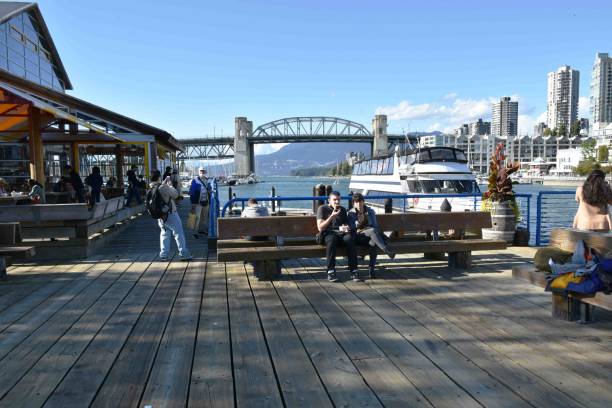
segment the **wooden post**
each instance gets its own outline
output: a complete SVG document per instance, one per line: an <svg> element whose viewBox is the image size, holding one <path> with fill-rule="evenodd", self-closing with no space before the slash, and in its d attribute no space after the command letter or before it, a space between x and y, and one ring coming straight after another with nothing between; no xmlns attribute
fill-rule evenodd
<svg viewBox="0 0 612 408"><path fill-rule="evenodd" d="M122 147L120 144L117 144L115 149L116 161L117 186L118 187L122 187L124 184L123 165L124 167L124 157Z"/></svg>
<svg viewBox="0 0 612 408"><path fill-rule="evenodd" d="M77 173L78 174L80 174L80 170L79 149L79 144L76 142L72 142L70 143L71 155L71 164L73 168Z"/></svg>
<svg viewBox="0 0 612 408"><path fill-rule="evenodd" d="M281 276L281 272L280 261L276 260L261 260L253 262L254 272L255 276L260 280L272 280L277 278Z"/></svg>
<svg viewBox="0 0 612 408"><path fill-rule="evenodd" d="M33 106L28 107L29 146L30 160L30 177L39 182L44 186L46 182L44 174L44 157L41 133L41 126L40 109Z"/></svg>
<svg viewBox="0 0 612 408"><path fill-rule="evenodd" d="M552 293L552 317L557 319L569 321L578 321L581 323L586 323L592 321L592 314L591 305L581 302L580 299L575 298L558 293Z"/></svg>

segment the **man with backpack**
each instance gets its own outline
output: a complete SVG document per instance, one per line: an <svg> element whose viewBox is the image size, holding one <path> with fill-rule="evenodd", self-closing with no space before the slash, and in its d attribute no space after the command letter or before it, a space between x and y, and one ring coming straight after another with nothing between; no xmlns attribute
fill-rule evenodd
<svg viewBox="0 0 612 408"><path fill-rule="evenodd" d="M194 238L199 238L199 234L208 234L209 215L208 217L210 197L210 184L206 175L206 170L203 168L199 168L199 175L193 179L189 190L190 200L192 205L191 212L195 214L196 218L194 232Z"/></svg>
<svg viewBox="0 0 612 408"><path fill-rule="evenodd" d="M173 187L170 177L166 177L165 181L160 182L161 174L157 171L152 174L151 180L150 189L147 193L146 200L146 206L151 216L158 220L158 224L161 230L160 237L160 252L159 256L161 261L167 261L169 258L169 252L171 245L171 236L173 236L177 245L181 260L187 261L193 258L187 248L182 223L177 211L175 200L178 195L178 191Z"/></svg>

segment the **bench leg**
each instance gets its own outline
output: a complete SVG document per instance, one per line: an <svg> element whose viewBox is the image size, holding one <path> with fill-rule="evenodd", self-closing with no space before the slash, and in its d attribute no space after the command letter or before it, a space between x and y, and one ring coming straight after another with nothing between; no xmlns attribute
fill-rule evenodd
<svg viewBox="0 0 612 408"><path fill-rule="evenodd" d="M6 260L4 257L0 257L0 280L6 280L7 277L6 270L7 265Z"/></svg>
<svg viewBox="0 0 612 408"><path fill-rule="evenodd" d="M472 259L470 250L465 252L453 252L448 254L448 268L459 268L463 269L471 267L471 259Z"/></svg>
<svg viewBox="0 0 612 408"><path fill-rule="evenodd" d="M280 277L281 273L280 261L276 260L269 260L265 261L254 261L253 264L254 269L254 273L257 278L261 280L272 280Z"/></svg>
<svg viewBox="0 0 612 408"><path fill-rule="evenodd" d="M554 293L552 295L552 317L558 319L568 321L577 321L584 324L592 321L592 309L591 305L582 302L578 299L566 296L562 294Z"/></svg>
<svg viewBox="0 0 612 408"><path fill-rule="evenodd" d="M446 258L446 256L444 252L427 252L429 253L424 253L423 256L425 259L436 260L445 260Z"/></svg>

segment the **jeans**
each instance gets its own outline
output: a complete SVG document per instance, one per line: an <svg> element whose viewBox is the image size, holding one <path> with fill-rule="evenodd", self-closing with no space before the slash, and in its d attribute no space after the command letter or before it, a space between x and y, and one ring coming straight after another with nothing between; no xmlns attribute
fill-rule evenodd
<svg viewBox="0 0 612 408"><path fill-rule="evenodd" d="M357 255L355 247L355 243L352 234L341 234L333 232L330 232L325 235L324 240L326 248L327 268L328 271L335 270L336 262L336 249L338 245L346 246L349 269L351 271L357 270Z"/></svg>
<svg viewBox="0 0 612 408"><path fill-rule="evenodd" d="M90 205L93 207L95 203L101 202L100 201L100 197L101 191L99 190L93 190L92 188L90 195Z"/></svg>
<svg viewBox="0 0 612 408"><path fill-rule="evenodd" d="M200 204L195 204L196 224L196 228L195 232L208 233L209 221L209 205L203 206Z"/></svg>
<svg viewBox="0 0 612 408"><path fill-rule="evenodd" d="M369 269L373 269L375 266L377 258L377 246L372 244L371 237L367 234L361 233L357 233L354 238L355 245L362 246L367 246L369 251L368 255L369 257Z"/></svg>
<svg viewBox="0 0 612 408"><path fill-rule="evenodd" d="M158 224L161 230L160 237L160 257L168 257L171 244L171 236L173 236L177 245L180 257L188 257L190 254L187 248L181 220L177 212L171 212L168 216L166 222L158 218Z"/></svg>
<svg viewBox="0 0 612 408"><path fill-rule="evenodd" d="M126 206L130 206L133 197L134 198L135 198L138 204L142 204L142 199L141 199L139 190L136 188L128 187L128 191L127 198Z"/></svg>

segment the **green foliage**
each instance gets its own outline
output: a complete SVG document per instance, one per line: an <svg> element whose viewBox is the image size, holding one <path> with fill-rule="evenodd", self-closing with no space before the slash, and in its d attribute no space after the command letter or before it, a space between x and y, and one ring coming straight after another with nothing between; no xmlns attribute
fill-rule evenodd
<svg viewBox="0 0 612 408"><path fill-rule="evenodd" d="M565 124L561 124L557 130L556 135L559 136L563 136L567 135L567 128Z"/></svg>
<svg viewBox="0 0 612 408"><path fill-rule="evenodd" d="M580 126L580 122L579 120L572 123L570 129L570 136L575 136L580 134L581 127Z"/></svg>
<svg viewBox="0 0 612 408"><path fill-rule="evenodd" d="M597 169L601 169L601 165L595 160L593 159L586 159L588 160L583 160L579 162L578 166L573 167L574 172L580 176L586 176L592 171Z"/></svg>
<svg viewBox="0 0 612 408"><path fill-rule="evenodd" d="M598 161L601 162L608 162L609 153L609 149L607 146L603 145L598 148L597 157Z"/></svg>
<svg viewBox="0 0 612 408"><path fill-rule="evenodd" d="M547 137L552 135L554 131L549 128L545 128L543 132L543 136Z"/></svg>
<svg viewBox="0 0 612 408"><path fill-rule="evenodd" d="M594 139L590 139L581 143L581 149L584 161L592 160L590 161L596 161L596 140Z"/></svg>

